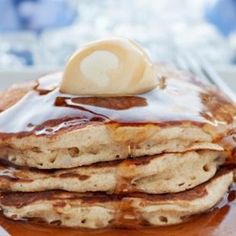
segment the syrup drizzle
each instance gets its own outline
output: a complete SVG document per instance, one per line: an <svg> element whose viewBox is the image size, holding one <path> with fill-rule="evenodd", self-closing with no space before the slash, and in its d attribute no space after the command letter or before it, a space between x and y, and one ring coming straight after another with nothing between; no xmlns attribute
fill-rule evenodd
<svg viewBox="0 0 236 236"><path fill-rule="evenodd" d="M130 124L154 123L161 124L166 124L169 122L180 122L185 121L194 122L198 124L209 124L215 126L219 124L225 124L232 120L232 114L230 118L226 117L215 116L214 111L203 100L203 93L205 101L207 96L207 91L197 84L187 79L182 80L173 78L167 79L165 87L161 89L155 89L147 93L136 96L102 98L73 96L60 93L58 88L61 80L61 73L46 76L38 80L38 85L30 91L19 101L14 105L0 114L0 134L4 135L8 134L12 135L21 134L27 135L31 134L40 135L49 135L54 134L60 130L70 127L82 127L91 122L100 123L98 124L112 122Z"/></svg>

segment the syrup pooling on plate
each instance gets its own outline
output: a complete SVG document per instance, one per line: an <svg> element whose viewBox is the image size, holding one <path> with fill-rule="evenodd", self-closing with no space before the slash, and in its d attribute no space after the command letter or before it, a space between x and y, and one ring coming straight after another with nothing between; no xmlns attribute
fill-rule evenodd
<svg viewBox="0 0 236 236"><path fill-rule="evenodd" d="M155 89L147 93L128 97L90 97L81 97L60 93L58 88L61 81L61 74L59 73L53 75L47 76L38 80L38 85L30 91L19 101L14 105L0 114L0 133L3 135L12 134L10 135L19 134L26 135L30 134L43 135L49 135L54 134L60 130L72 127L82 127L92 123L100 124L112 122L127 124L143 124L147 123L168 124L168 122L177 122L187 121L199 124L210 124L214 126L218 124L226 123L229 121L224 116L214 115L215 111L203 101L202 96L207 96L207 92L200 86L196 84L188 78L179 79L173 78L169 78L165 80L165 86L161 89Z"/></svg>

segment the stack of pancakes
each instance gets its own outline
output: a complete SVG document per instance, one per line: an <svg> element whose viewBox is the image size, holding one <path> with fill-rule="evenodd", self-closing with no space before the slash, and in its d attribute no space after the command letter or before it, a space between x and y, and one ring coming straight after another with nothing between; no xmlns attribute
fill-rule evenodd
<svg viewBox="0 0 236 236"><path fill-rule="evenodd" d="M233 181L233 170L227 165L234 163L236 109L233 103L214 88L201 84L191 74L160 67L159 72L163 79L162 89L156 89L148 93L135 96L98 98L92 97L81 97L62 94L57 90L62 76L57 74L44 77L32 84L12 88L0 95L0 156L1 160L0 175L0 206L5 216L14 220L34 219L61 226L86 228L127 227L142 225L168 225L183 222L193 215L209 211L224 197Z"/></svg>

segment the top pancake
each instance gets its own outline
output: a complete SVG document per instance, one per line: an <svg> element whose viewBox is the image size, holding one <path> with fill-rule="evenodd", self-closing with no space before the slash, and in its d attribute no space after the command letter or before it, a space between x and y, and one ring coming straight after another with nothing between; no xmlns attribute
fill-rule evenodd
<svg viewBox="0 0 236 236"><path fill-rule="evenodd" d="M2 93L0 107L0 152L1 157L9 160L19 165L25 165L40 168L67 168L91 164L102 161L110 161L116 159L124 159L131 156L136 157L147 155L152 155L165 152L182 152L199 149L223 150L225 148L219 140L235 127L236 107L218 91L211 87L203 85L197 81L192 75L174 70L163 70L159 68L163 81L162 86L148 93L135 96L98 98L90 97L77 97L59 93L57 88L61 79L61 74L51 75L41 79L32 86L17 88Z"/></svg>

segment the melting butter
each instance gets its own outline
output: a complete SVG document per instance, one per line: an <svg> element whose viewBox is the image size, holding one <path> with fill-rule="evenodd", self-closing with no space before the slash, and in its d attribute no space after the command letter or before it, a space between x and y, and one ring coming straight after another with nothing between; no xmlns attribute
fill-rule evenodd
<svg viewBox="0 0 236 236"><path fill-rule="evenodd" d="M60 90L63 93L78 95L109 96L119 96L139 94L147 92L155 88L158 84L158 77L155 72L153 64L146 53L137 45L128 39L114 38L115 39L102 40L91 43L84 47L72 56L67 64L64 72L63 79Z"/></svg>
<svg viewBox="0 0 236 236"><path fill-rule="evenodd" d="M96 51L94 52L90 55L84 58L81 63L80 66L81 71L86 78L93 81L93 82L97 84L98 87L106 87L106 86L109 82L109 76L107 72L107 71L115 69L117 69L119 65L119 61L118 57L114 54L104 50L99 50L101 51Z"/></svg>

